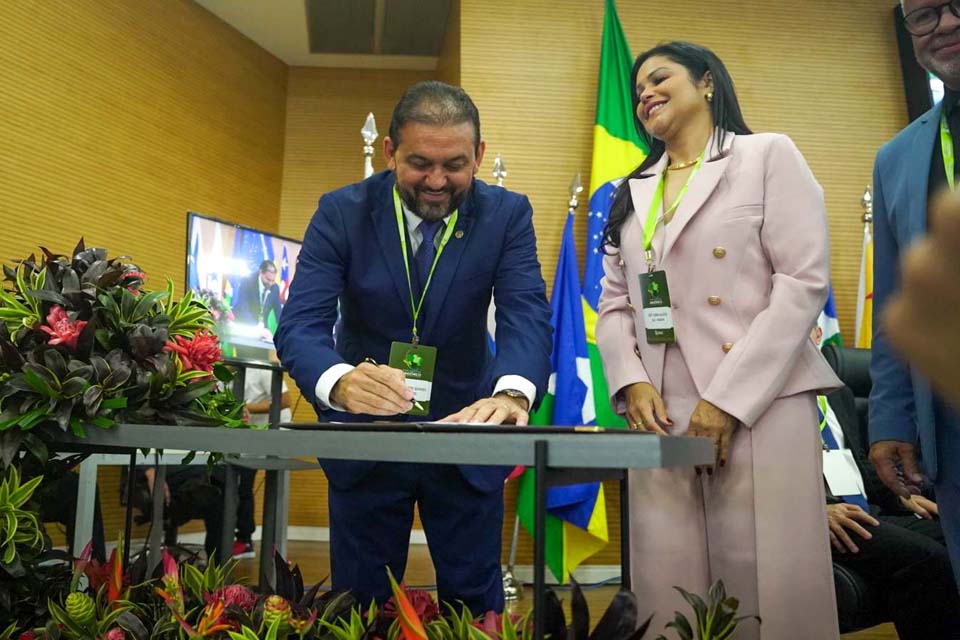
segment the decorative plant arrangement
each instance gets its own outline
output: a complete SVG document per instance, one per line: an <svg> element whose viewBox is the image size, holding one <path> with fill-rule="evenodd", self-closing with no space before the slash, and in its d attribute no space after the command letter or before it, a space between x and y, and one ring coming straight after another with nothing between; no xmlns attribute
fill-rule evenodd
<svg viewBox="0 0 960 640"><path fill-rule="evenodd" d="M37 427L58 428L82 438L88 428L111 428L115 423L200 425L234 427L246 426L242 419L242 406L223 383L233 377L224 365L211 310L189 291L179 300L170 281L162 291L144 290L145 273L124 258L110 258L104 249L86 249L81 239L71 258L44 250L39 260L33 255L3 268L4 280L0 296L0 430L3 459L8 465L21 445L41 459L46 459L43 437L35 435Z"/></svg>

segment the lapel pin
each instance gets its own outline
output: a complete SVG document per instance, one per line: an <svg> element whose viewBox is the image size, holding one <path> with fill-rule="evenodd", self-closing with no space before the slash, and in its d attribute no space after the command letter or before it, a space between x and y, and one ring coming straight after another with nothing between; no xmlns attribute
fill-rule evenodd
<svg viewBox="0 0 960 640"><path fill-rule="evenodd" d="M464 234L464 230L456 230L454 234L455 239L459 239L463 238Z"/></svg>

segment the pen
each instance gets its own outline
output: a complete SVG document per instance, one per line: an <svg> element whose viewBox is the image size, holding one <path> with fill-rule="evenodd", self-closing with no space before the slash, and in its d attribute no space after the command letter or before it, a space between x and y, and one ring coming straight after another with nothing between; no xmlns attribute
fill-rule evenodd
<svg viewBox="0 0 960 640"><path fill-rule="evenodd" d="M376 361L376 360L370 357L366 357L364 361L371 364L375 366L381 366ZM420 403L414 399L413 401L413 405L416 409L420 411L424 411L424 407Z"/></svg>

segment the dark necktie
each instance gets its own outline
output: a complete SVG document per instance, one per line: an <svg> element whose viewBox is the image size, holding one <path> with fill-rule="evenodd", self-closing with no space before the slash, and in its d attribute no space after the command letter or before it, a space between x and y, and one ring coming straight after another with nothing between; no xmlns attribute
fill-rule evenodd
<svg viewBox="0 0 960 640"><path fill-rule="evenodd" d="M419 286L418 291L422 294L427 282L427 280L437 252L435 242L436 233L444 226L443 220L431 221L424 220L420 222L419 228L421 232L422 240L414 257L415 269L417 274Z"/></svg>

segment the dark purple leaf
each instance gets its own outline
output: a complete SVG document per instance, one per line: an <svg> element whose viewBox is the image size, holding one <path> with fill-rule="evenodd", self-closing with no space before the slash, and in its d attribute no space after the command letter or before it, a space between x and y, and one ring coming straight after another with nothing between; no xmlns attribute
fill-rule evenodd
<svg viewBox="0 0 960 640"><path fill-rule="evenodd" d="M550 588L546 594L546 601L544 615L544 627L545 637L549 637L552 640L567 640L567 629L565 616L561 602L555 592Z"/></svg>
<svg viewBox="0 0 960 640"><path fill-rule="evenodd" d="M5 337L0 340L0 356L2 356L4 365L8 370L13 372L20 371L24 364L24 360L18 349Z"/></svg>
<svg viewBox="0 0 960 640"><path fill-rule="evenodd" d="M26 293L30 297L47 302L60 305L64 307L69 307L67 300L58 292L45 289L37 290L29 289Z"/></svg>
<svg viewBox="0 0 960 640"><path fill-rule="evenodd" d="M83 394L83 399L84 409L87 416L91 417L96 415L103 399L103 388L97 384L89 387Z"/></svg>
<svg viewBox="0 0 960 640"><path fill-rule="evenodd" d="M0 432L0 458L2 458L5 467L8 467L16 457L25 433L19 429L9 429L4 431Z"/></svg>
<svg viewBox="0 0 960 640"><path fill-rule="evenodd" d="M571 629L573 633L573 640L586 640L589 636L590 617L588 606L579 584L571 577L570 580L572 586L571 599Z"/></svg>
<svg viewBox="0 0 960 640"><path fill-rule="evenodd" d="M43 351L43 360L45 365L58 379L62 379L68 374L67 363L63 356L57 348L50 348Z"/></svg>
<svg viewBox="0 0 960 640"><path fill-rule="evenodd" d="M635 629L637 620L637 603L635 595L629 590L621 589L614 597L603 615L590 635L590 640L621 640L627 637Z"/></svg>

